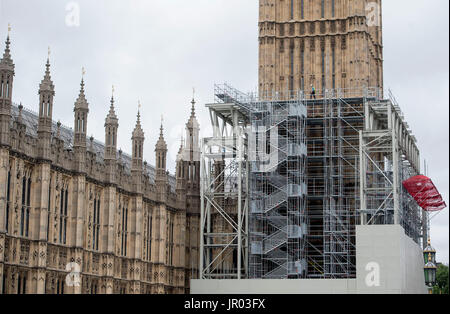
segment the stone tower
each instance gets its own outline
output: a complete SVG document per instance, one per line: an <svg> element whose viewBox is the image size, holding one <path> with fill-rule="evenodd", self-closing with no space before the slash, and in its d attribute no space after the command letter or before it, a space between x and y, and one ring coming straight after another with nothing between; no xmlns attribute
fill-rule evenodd
<svg viewBox="0 0 450 314"><path fill-rule="evenodd" d="M12 97L13 83L15 71L15 66L11 57L10 50L10 38L9 32L6 41L6 45L2 59L0 59L0 146L9 146L10 138L9 133L10 129L11 113Z"/></svg>
<svg viewBox="0 0 450 314"><path fill-rule="evenodd" d="M164 130L162 122L161 124L160 131L160 135L155 147L156 167L156 177L155 179L157 190L161 199L161 200L165 200L167 196L166 189L167 191L167 169L166 171L167 166L166 161L168 149L167 150L167 145L164 138Z"/></svg>
<svg viewBox="0 0 450 314"><path fill-rule="evenodd" d="M74 110L74 144L73 142L75 156L76 160L76 172L84 172L85 163L86 147L87 124L87 120L89 111L89 105L86 99L84 87L84 78L82 78L80 86L80 90L79 95L75 103Z"/></svg>
<svg viewBox="0 0 450 314"><path fill-rule="evenodd" d="M140 193L142 179L141 179L143 171L143 147L145 139L145 135L141 125L140 116L140 111L137 115L137 120L135 128L132 134L132 161L131 170L135 187L138 189Z"/></svg>
<svg viewBox="0 0 450 314"><path fill-rule="evenodd" d="M115 171L117 155L117 134L119 125L118 123L118 119L115 112L114 103L114 96L112 95L110 103L111 103L109 112L105 120L105 149L104 156L106 168L106 174L107 178L110 183L115 183Z"/></svg>
<svg viewBox="0 0 450 314"><path fill-rule="evenodd" d="M46 69L44 77L40 84L39 91L39 114L38 135L40 144L39 147L39 157L46 160L50 159L50 152L52 125L53 97L55 96L54 85L51 79L50 70L50 62L48 57L46 65Z"/></svg>
<svg viewBox="0 0 450 314"><path fill-rule="evenodd" d="M200 188L199 184L200 180L200 155L199 136L200 126L196 117L195 108L196 101L193 99L191 103L191 115L186 125L186 145L184 151L184 158L187 176L186 175L187 193L187 209L188 213L199 213L200 203L199 205Z"/></svg>
<svg viewBox="0 0 450 314"><path fill-rule="evenodd" d="M186 193L186 233L185 237L186 247L186 266L189 270L185 274L186 286L191 279L198 278L199 253L200 233L199 227L200 225L200 140L199 135L200 129L200 125L196 117L195 106L196 102L193 96L191 103L191 114L186 126L186 136L184 145L180 150L180 154L178 157L180 165L180 173L183 190L179 192Z"/></svg>
<svg viewBox="0 0 450 314"><path fill-rule="evenodd" d="M365 87L377 87L382 89L383 85L382 27L381 20L381 0L260 0L259 25L259 90L262 95L289 90L293 91L303 90L308 94L314 85L319 95L328 89L341 89L350 96L358 96L350 93L350 89L361 89Z"/></svg>

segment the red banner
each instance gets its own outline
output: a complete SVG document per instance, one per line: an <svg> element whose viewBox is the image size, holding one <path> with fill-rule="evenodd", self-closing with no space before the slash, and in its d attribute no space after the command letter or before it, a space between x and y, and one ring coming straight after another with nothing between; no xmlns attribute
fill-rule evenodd
<svg viewBox="0 0 450 314"><path fill-rule="evenodd" d="M403 186L416 201L420 207L426 211L431 212L440 211L446 208L447 206L442 197L430 178L420 175L411 178L403 182Z"/></svg>

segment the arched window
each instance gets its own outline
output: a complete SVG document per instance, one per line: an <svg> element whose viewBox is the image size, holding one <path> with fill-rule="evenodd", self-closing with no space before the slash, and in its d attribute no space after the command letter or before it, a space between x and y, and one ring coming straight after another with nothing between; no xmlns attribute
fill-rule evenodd
<svg viewBox="0 0 450 314"><path fill-rule="evenodd" d="M173 259L174 241L174 222L171 220L174 218L171 218L169 224L169 228L168 251L168 265L173 265Z"/></svg>
<svg viewBox="0 0 450 314"><path fill-rule="evenodd" d="M301 0L301 9L300 7L301 11L301 19L304 19L304 0Z"/></svg>
<svg viewBox="0 0 450 314"><path fill-rule="evenodd" d="M6 211L5 215L6 215L5 227L6 233L8 233L9 225L9 216L10 208L11 204L10 203L11 199L10 201L11 179L11 170L9 170L8 173L7 184L6 207Z"/></svg>
<svg viewBox="0 0 450 314"><path fill-rule="evenodd" d="M92 249L94 250L98 250L99 248L99 242L100 222L100 204L101 206L100 200L100 196L98 195L97 194L94 200L93 217L93 236Z"/></svg>
<svg viewBox="0 0 450 314"><path fill-rule="evenodd" d="M7 269L4 265L4 268L2 276L2 294L7 294L7 280L8 272L7 274Z"/></svg>
<svg viewBox="0 0 450 314"><path fill-rule="evenodd" d="M51 189L52 183L52 181L50 177L48 192L48 196L47 219L47 229L46 236L47 242L49 239L50 224L51 206L51 195L52 187Z"/></svg>
<svg viewBox="0 0 450 314"><path fill-rule="evenodd" d="M25 236L28 237L29 235L29 221L31 205L31 177L29 177L27 183L27 193L26 212L26 217L25 232Z"/></svg>
<svg viewBox="0 0 450 314"><path fill-rule="evenodd" d="M65 294L64 293L64 290L65 280L60 278L58 278L57 281L56 294L61 295Z"/></svg>
<svg viewBox="0 0 450 314"><path fill-rule="evenodd" d="M17 294L21 294L21 276L19 273L18 277L17 286Z"/></svg>
<svg viewBox="0 0 450 314"><path fill-rule="evenodd" d="M290 19L293 20L294 18L294 0L290 0Z"/></svg>
<svg viewBox="0 0 450 314"><path fill-rule="evenodd" d="M68 217L67 212L68 214L68 188L66 187L62 187L60 193L60 205L58 219L59 217L59 243L64 244L66 244L67 219Z"/></svg>
<svg viewBox="0 0 450 314"><path fill-rule="evenodd" d="M321 18L324 18L325 16L325 0L321 0Z"/></svg>
<svg viewBox="0 0 450 314"><path fill-rule="evenodd" d="M42 98L41 103L42 101L42 105L40 107L40 116L44 116L44 104L45 100L43 95L41 98Z"/></svg>
<svg viewBox="0 0 450 314"><path fill-rule="evenodd" d="M127 202L125 199L124 204L121 208L122 208L122 213L121 221L122 223L120 232L121 236L121 255L123 256L127 256L127 249L128 229L128 207Z"/></svg>
<svg viewBox="0 0 450 314"><path fill-rule="evenodd" d="M17 283L17 294L26 294L27 284L27 276L24 274L20 274L19 272Z"/></svg>
<svg viewBox="0 0 450 314"><path fill-rule="evenodd" d="M148 261L151 261L152 245L152 215L149 208L147 227L147 256L146 256Z"/></svg>
<svg viewBox="0 0 450 314"><path fill-rule="evenodd" d="M31 179L29 176L27 179L27 174L24 174L23 178L22 179L22 201L20 221L20 236L24 237L28 237L29 233L29 224L31 193Z"/></svg>

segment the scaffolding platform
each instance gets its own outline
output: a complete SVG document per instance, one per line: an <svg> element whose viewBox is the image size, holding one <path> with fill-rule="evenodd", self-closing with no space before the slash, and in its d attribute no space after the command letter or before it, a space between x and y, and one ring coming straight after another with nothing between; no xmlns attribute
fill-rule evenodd
<svg viewBox="0 0 450 314"><path fill-rule="evenodd" d="M221 200L223 214L211 214L212 209L221 206L201 206L205 216L202 221L202 227L205 232L202 238L204 265L214 262L228 277L231 272L236 278L271 279L347 279L356 277L356 225L400 225L411 239L418 244L426 231L423 213L401 185L401 181L420 173L420 157L416 142L393 95L389 94L389 99L382 99L379 89L331 90L310 100L302 91L289 91L259 95L242 93L225 84L215 86L216 104L206 105L210 111L214 134L212 138L205 139L203 158L208 165L202 174L204 204L208 204L208 191L215 186L231 187L225 182L234 182L234 187L240 186L241 195L223 191L214 197ZM235 238L224 244L226 254L219 258L218 253L211 248L217 239L208 238L209 230L234 231ZM239 176L230 179L222 170L236 164L240 170ZM203 279L211 278L210 268L204 268ZM212 276L220 278L220 271Z"/></svg>

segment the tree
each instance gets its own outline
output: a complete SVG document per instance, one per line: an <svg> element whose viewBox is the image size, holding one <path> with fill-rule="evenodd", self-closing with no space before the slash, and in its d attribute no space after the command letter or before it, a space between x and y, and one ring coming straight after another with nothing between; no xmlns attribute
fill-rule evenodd
<svg viewBox="0 0 450 314"><path fill-rule="evenodd" d="M448 265L440 264L438 267L436 277L436 284L433 289L433 294L449 294L449 269Z"/></svg>

